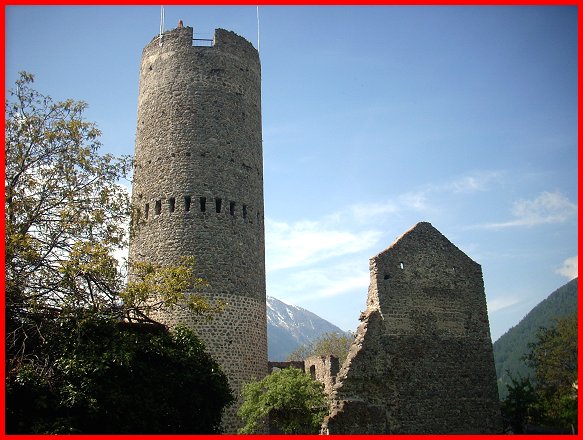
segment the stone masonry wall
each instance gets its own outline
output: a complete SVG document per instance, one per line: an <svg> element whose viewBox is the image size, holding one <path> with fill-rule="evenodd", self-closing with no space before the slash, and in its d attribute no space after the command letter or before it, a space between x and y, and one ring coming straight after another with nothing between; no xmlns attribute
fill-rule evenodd
<svg viewBox="0 0 583 440"><path fill-rule="evenodd" d="M312 378L324 384L324 392L328 397L332 394L333 390L340 367L339 359L335 356L330 355L326 356L320 356L317 355L306 358L304 362L304 371L312 376Z"/></svg>
<svg viewBox="0 0 583 440"><path fill-rule="evenodd" d="M419 223L400 238L389 248L370 260L370 283L367 306L353 344L339 374L334 391L330 414L323 426L323 431L329 433L402 433L497 433L501 431L501 424L493 356L481 268L428 223Z"/></svg>
<svg viewBox="0 0 583 440"><path fill-rule="evenodd" d="M209 287L201 291L212 303L221 298L229 304L224 314L210 321L174 311L156 317L171 326L182 323L193 327L228 377L234 393L238 396L243 382L263 378L267 373L267 353L263 203L263 180L260 83L261 75L258 53L249 42L229 31L216 29L213 47L193 46L193 28L180 27L164 33L161 42L157 36L144 48L141 62L132 204L135 214L129 254L130 261L149 261L160 264L177 265L184 256L196 256L196 275L208 281ZM235 432L240 425L236 413L240 400L225 413L223 424L226 432Z"/></svg>

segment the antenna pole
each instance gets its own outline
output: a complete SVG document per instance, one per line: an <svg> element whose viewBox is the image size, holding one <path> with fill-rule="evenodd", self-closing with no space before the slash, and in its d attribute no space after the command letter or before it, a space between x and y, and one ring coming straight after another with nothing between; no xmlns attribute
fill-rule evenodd
<svg viewBox="0 0 583 440"><path fill-rule="evenodd" d="M257 48L259 54L260 48L260 36L259 17L259 8L257 5L256 9L257 13L256 12L257 18Z"/></svg>
<svg viewBox="0 0 583 440"><path fill-rule="evenodd" d="M164 29L164 8L162 4L161 6L160 17L160 21L159 40L159 46L162 46L162 40Z"/></svg>

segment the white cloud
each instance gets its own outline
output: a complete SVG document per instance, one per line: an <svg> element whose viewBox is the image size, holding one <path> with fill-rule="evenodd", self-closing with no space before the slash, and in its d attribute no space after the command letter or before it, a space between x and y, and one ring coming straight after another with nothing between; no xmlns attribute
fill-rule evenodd
<svg viewBox="0 0 583 440"><path fill-rule="evenodd" d="M293 223L278 222L267 219L266 224L266 261L267 271L272 271L314 264L323 260L354 253L367 249L375 245L381 237L381 232L376 230L351 231L339 228L332 221L325 219L321 221L300 221Z"/></svg>
<svg viewBox="0 0 583 440"><path fill-rule="evenodd" d="M319 264L323 261L333 258L369 250L371 255L377 252L375 248L383 234L380 230L381 225L386 225L389 216L409 211L426 213L431 210L430 201L439 193L459 194L485 190L493 180L498 179L501 173L494 171L472 173L450 181L435 185L426 185L390 199L365 203L356 203L346 208L316 220L304 220L292 222L277 221L267 218L266 223L266 264L267 272Z"/></svg>
<svg viewBox="0 0 583 440"><path fill-rule="evenodd" d="M453 179L453 180L441 183L424 185L413 191L403 194L398 198L399 203L402 207L418 211L427 211L431 209L429 201L436 198L439 195L450 195L469 194L487 191L493 182L499 182L503 174L501 171L477 171L470 174Z"/></svg>
<svg viewBox="0 0 583 440"><path fill-rule="evenodd" d="M492 299L487 301L488 312L491 313L507 308L520 302L520 299L513 297L504 297Z"/></svg>
<svg viewBox="0 0 583 440"><path fill-rule="evenodd" d="M554 272L563 276L570 280L578 277L578 254L577 256L571 257L564 260L561 267Z"/></svg>
<svg viewBox="0 0 583 440"><path fill-rule="evenodd" d="M349 293L356 290L365 298L370 278L366 265L349 261L332 265L296 271L284 276L286 281L271 279L269 283L270 287L270 294L284 301L288 301L295 304L299 304L304 301L333 297ZM277 274L271 273L267 278L275 278Z"/></svg>
<svg viewBox="0 0 583 440"><path fill-rule="evenodd" d="M547 192L543 192L535 199L531 201L527 200L518 201L515 205L513 210L513 214L518 217L519 221L526 225L535 225L545 223L557 223L566 221L570 217L577 212L577 206L571 202L564 196L558 192L553 193Z"/></svg>
<svg viewBox="0 0 583 440"><path fill-rule="evenodd" d="M399 201L403 207L417 211L424 211L428 209L427 196L431 190L426 189L415 192L405 193L399 197Z"/></svg>
<svg viewBox="0 0 583 440"><path fill-rule="evenodd" d="M464 176L451 182L446 185L446 189L454 193L469 193L486 191L489 187L492 181L498 181L501 179L502 173L498 171L492 171L488 172L478 172L471 175Z"/></svg>
<svg viewBox="0 0 583 440"><path fill-rule="evenodd" d="M512 214L516 219L504 222L478 225L475 228L490 229L503 229L513 227L530 227L543 224L563 223L572 217L577 214L577 205L573 203L566 197L559 192L543 192L532 200L520 200L514 203Z"/></svg>
<svg viewBox="0 0 583 440"><path fill-rule="evenodd" d="M503 175L503 171L475 171L475 172L462 176L441 184L426 185L425 193L452 193L456 194L465 193L469 194L470 193L487 191L493 182L499 182Z"/></svg>
<svg viewBox="0 0 583 440"><path fill-rule="evenodd" d="M368 223L372 220L376 220L380 217L384 217L388 214L396 213L399 209L398 205L390 201L386 202L356 203L348 207L349 215L355 220L360 223Z"/></svg>

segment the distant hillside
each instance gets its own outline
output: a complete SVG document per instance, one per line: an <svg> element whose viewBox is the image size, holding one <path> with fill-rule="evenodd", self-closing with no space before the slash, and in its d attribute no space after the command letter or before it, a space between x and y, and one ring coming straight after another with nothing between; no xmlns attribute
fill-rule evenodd
<svg viewBox="0 0 583 440"><path fill-rule="evenodd" d="M284 361L290 353L295 350L298 346L312 342L325 333L346 333L336 326L305 309L292 305L288 305L273 297L267 296L267 325L268 347L268 357L270 361Z"/></svg>
<svg viewBox="0 0 583 440"><path fill-rule="evenodd" d="M525 376L533 373L524 363L521 359L528 351L528 344L535 341L537 330L541 327L552 327L556 319L578 311L578 277L548 295L550 296L533 308L518 324L510 329L493 344L494 355L500 398L505 398L507 391L506 385L510 382L506 370L510 371L515 378L518 374Z"/></svg>

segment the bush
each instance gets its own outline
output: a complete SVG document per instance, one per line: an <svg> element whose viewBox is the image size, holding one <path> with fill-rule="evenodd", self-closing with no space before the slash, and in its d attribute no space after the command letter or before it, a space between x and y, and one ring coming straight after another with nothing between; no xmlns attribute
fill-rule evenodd
<svg viewBox="0 0 583 440"><path fill-rule="evenodd" d="M46 332L47 338L39 349L54 360L49 375L30 362L20 365L18 371L8 375L6 391L6 427L8 433L89 433L93 434L154 433L219 433L223 408L233 401L226 377L221 371L217 363L206 354L203 345L190 330L181 327L171 333L161 326L149 324L125 324L102 318L91 316L78 319L67 319L54 326L60 331Z"/></svg>
<svg viewBox="0 0 583 440"><path fill-rule="evenodd" d="M265 431L268 423L270 428L288 434L303 434L317 433L326 413L327 406L325 397L323 393L323 384L314 380L308 375L296 368L286 368L274 372L260 381L248 383L243 387L243 397L244 401L237 414L246 422L240 433L251 433Z"/></svg>

